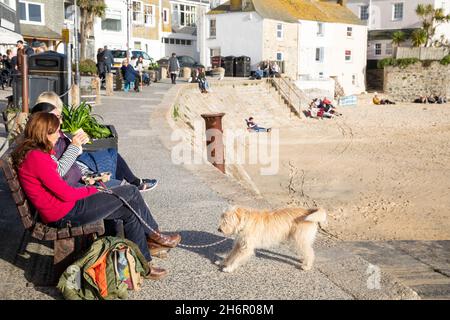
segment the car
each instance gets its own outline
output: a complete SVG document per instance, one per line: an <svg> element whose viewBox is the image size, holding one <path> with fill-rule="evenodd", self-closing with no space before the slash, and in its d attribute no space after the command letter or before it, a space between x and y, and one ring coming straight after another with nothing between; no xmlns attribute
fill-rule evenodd
<svg viewBox="0 0 450 320"><path fill-rule="evenodd" d="M154 63L154 59L152 58L144 51L136 49L131 49L131 57L136 56L134 57L140 58L138 57L142 56L144 60L143 61L144 69L148 69L149 66ZM113 68L120 68L122 65L123 60L127 57L127 50L111 50L112 54L114 58Z"/></svg>
<svg viewBox="0 0 450 320"><path fill-rule="evenodd" d="M191 68L203 68L205 67L201 64L195 61L195 59L189 56L181 55L183 56L177 56L180 66L180 68L186 67ZM168 66L168 60L169 60L168 56L157 61L157 63L161 66Z"/></svg>

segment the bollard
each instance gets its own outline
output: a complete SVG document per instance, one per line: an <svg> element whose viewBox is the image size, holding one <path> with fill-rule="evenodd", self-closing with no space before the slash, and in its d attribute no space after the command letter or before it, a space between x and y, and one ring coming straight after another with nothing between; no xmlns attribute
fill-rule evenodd
<svg viewBox="0 0 450 320"><path fill-rule="evenodd" d="M111 73L107 73L106 76L106 96L112 96L114 95L113 90L114 85L113 82L113 74Z"/></svg>
<svg viewBox="0 0 450 320"><path fill-rule="evenodd" d="M225 167L224 148L223 139L222 118L226 113L216 113L214 114L201 114L202 118L205 120L206 130L206 135L207 157L209 162L223 173L225 173ZM210 151L209 145L213 144Z"/></svg>
<svg viewBox="0 0 450 320"><path fill-rule="evenodd" d="M20 54L18 58L19 59L21 59L21 71L20 69L22 76L22 112L25 113L29 113L29 92L28 71L28 59L27 55L23 53L23 49Z"/></svg>

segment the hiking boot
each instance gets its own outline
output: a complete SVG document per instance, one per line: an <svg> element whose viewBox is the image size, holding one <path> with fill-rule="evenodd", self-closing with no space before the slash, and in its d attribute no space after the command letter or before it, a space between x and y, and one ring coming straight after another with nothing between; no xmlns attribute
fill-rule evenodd
<svg viewBox="0 0 450 320"><path fill-rule="evenodd" d="M147 240L151 240L162 246L173 248L177 246L181 240L181 236L179 234L167 235L163 234L158 231L158 234L154 233L151 234L147 239Z"/></svg>
<svg viewBox="0 0 450 320"><path fill-rule="evenodd" d="M151 261L149 261L148 264L150 270L148 274L144 276L145 279L158 280L164 278L166 275L167 277L168 272L167 270L154 266L153 266Z"/></svg>

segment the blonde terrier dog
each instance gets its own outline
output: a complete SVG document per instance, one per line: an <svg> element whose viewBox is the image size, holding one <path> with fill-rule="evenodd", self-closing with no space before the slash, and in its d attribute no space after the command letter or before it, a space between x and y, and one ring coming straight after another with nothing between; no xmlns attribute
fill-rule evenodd
<svg viewBox="0 0 450 320"><path fill-rule="evenodd" d="M311 270L314 260L314 254L313 245L318 227L318 223L322 223L326 222L326 210L319 208L314 209L292 208L287 208L274 211L264 211L253 209L239 207L235 207L226 212L222 215L218 231L228 236L232 235L236 235L236 237L233 249L223 261L216 261L216 264L223 267L222 271L227 272L232 272L252 256L255 249L269 248L277 245L284 241L289 240L294 244L299 254L303 255L303 261L300 267L304 270Z"/></svg>

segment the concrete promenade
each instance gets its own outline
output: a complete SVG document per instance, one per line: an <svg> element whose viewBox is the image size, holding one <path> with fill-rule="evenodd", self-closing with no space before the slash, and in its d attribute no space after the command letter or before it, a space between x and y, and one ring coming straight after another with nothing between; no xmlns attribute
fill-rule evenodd
<svg viewBox="0 0 450 320"><path fill-rule="evenodd" d="M141 292L132 292L129 298L146 300L161 299L398 299L417 299L417 294L383 271L374 275L374 266L362 258L347 251L341 243L321 233L316 243L316 262L312 271L306 272L299 269L296 255L286 246L269 250L259 250L248 263L231 274L220 272L213 262L231 249L232 239L215 246L201 248L179 247L170 251L168 259L155 259L155 264L169 269L170 275L161 281L146 280ZM218 220L221 214L231 203L259 207L270 207L270 203L256 197L237 183L209 165L176 165L172 162L170 149L176 142L170 141L172 130L167 120L167 115L178 92L185 83L174 86L165 82L153 84L140 93L117 92L111 97L102 96L102 104L93 108L104 118L104 123L114 125L119 135L119 150L137 176L159 179L159 186L143 195L162 230L179 232L182 236L182 244L195 246L208 244L224 239L217 231ZM53 288L46 285L52 261L50 243L33 240L24 232L2 175L0 178L0 299L62 299L61 295ZM3 140L4 129L0 127L0 144Z"/></svg>

